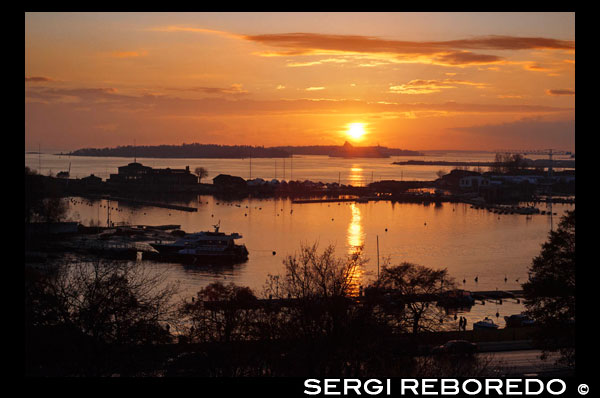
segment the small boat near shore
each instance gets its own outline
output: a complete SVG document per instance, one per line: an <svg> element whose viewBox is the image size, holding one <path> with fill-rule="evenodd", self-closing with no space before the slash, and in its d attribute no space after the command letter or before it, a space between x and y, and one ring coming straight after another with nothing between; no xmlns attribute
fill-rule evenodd
<svg viewBox="0 0 600 398"><path fill-rule="evenodd" d="M195 264L208 263L234 263L243 262L248 259L248 251L244 244L235 244L235 240L243 238L240 234L236 233L227 234L219 231L219 224L217 224L214 231L204 231L187 234L177 241L168 243L159 242L149 243L158 253L156 257L166 261L170 261Z"/></svg>

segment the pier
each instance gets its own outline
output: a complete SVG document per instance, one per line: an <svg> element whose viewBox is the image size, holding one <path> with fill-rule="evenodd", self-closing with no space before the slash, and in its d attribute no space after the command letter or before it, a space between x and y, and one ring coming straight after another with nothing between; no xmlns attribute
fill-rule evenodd
<svg viewBox="0 0 600 398"><path fill-rule="evenodd" d="M89 195L81 195L89 198L98 199L102 199L139 205L156 207L169 209L190 212L197 212L198 208L186 206L181 205L177 205L161 202L156 202L124 197L116 197L108 195Z"/></svg>

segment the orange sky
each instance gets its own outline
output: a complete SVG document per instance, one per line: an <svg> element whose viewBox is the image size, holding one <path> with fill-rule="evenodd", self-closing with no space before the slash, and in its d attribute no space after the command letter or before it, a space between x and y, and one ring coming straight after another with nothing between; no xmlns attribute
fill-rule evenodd
<svg viewBox="0 0 600 398"><path fill-rule="evenodd" d="M268 145L321 145L342 144L347 139L357 145L380 145L417 150L438 149L574 149L575 72L574 13L63 13L25 13L25 150L49 149L57 150L137 144L142 145L196 143ZM346 132L351 124L361 123L366 134L350 136Z"/></svg>

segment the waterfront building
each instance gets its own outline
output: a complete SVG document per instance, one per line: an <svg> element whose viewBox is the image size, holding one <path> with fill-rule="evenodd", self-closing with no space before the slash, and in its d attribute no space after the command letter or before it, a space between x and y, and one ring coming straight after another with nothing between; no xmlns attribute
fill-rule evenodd
<svg viewBox="0 0 600 398"><path fill-rule="evenodd" d="M213 179L213 185L223 187L247 187L247 182L241 177L224 174L220 174Z"/></svg>
<svg viewBox="0 0 600 398"><path fill-rule="evenodd" d="M134 162L118 168L118 174L111 174L107 182L110 184L138 184L166 186L197 185L199 178L190 172L189 165L184 169L155 169L137 162Z"/></svg>

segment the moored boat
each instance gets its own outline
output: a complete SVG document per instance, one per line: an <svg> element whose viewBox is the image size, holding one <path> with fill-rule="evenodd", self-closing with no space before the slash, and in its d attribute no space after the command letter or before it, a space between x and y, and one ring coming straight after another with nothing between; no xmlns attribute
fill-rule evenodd
<svg viewBox="0 0 600 398"><path fill-rule="evenodd" d="M177 241L168 243L158 242L149 244L159 253L159 258L169 261L188 263L233 263L246 261L248 257L248 251L244 244L235 244L235 240L243 238L241 234L235 233L227 234L219 231L219 224L217 224L214 231L204 231L187 234Z"/></svg>
<svg viewBox="0 0 600 398"><path fill-rule="evenodd" d="M493 329L497 329L499 326L493 322L490 318L486 317L482 320L474 323L473 325L473 329L486 329L488 330Z"/></svg>

